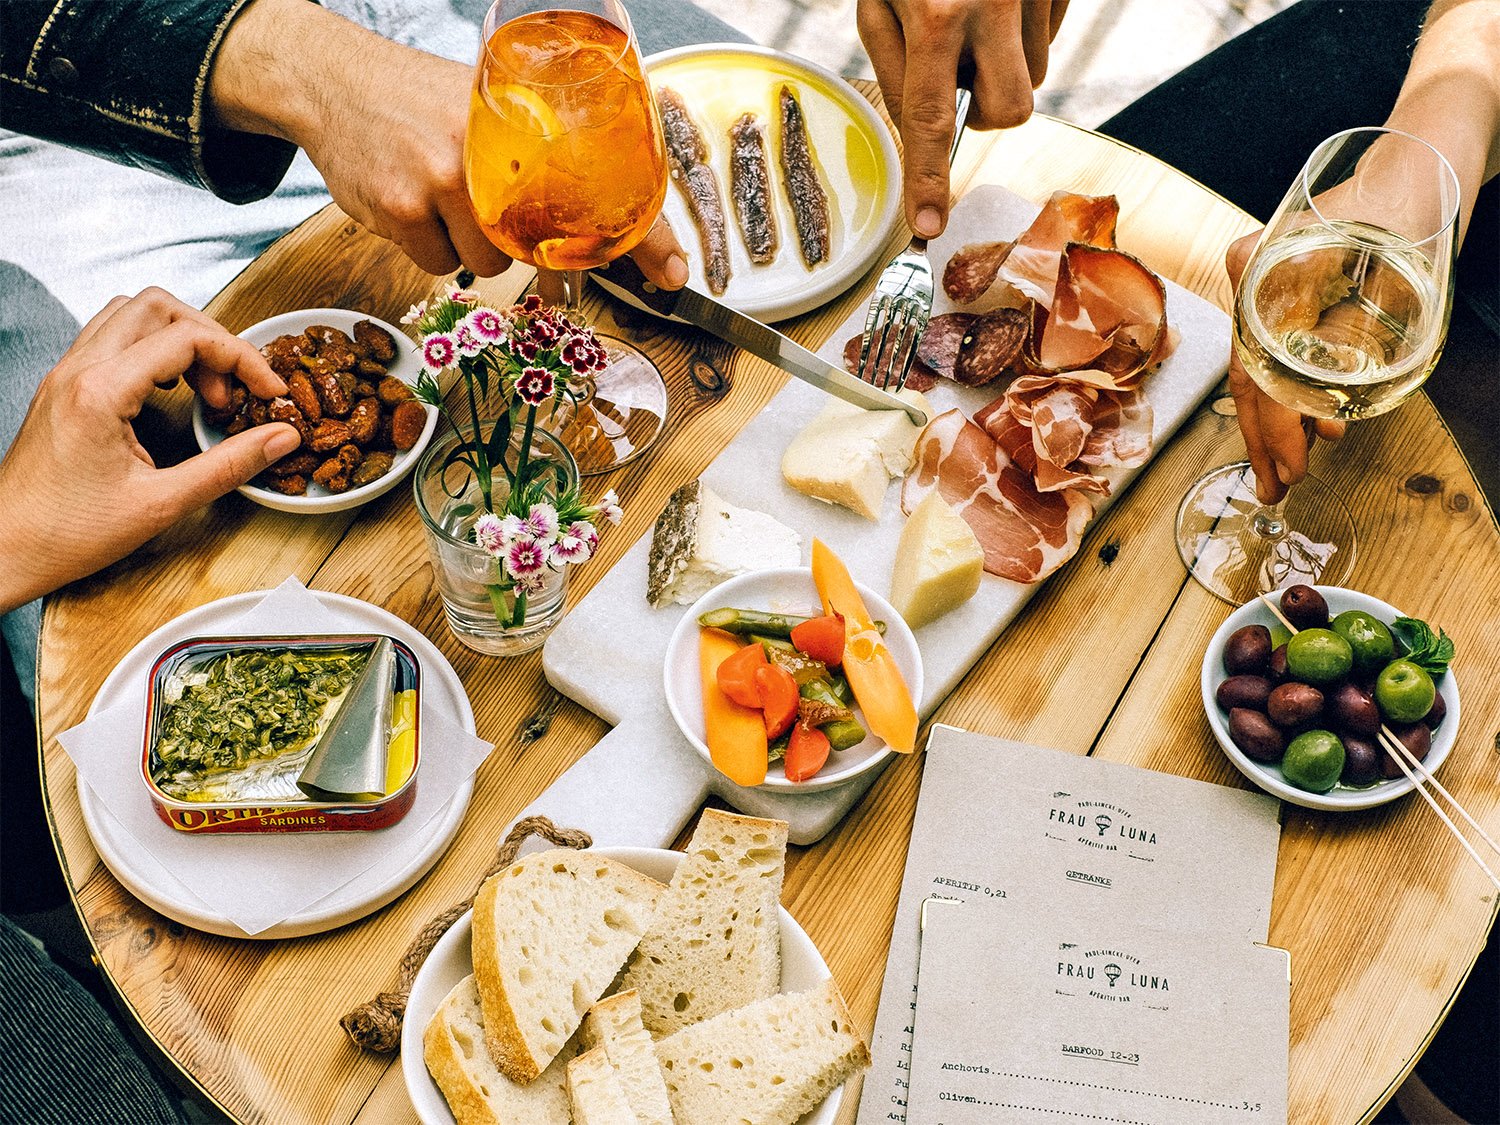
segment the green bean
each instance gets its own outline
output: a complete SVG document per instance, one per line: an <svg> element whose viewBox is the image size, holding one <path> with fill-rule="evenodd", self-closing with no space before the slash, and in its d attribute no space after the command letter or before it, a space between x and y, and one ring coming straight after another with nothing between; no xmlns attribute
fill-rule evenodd
<svg viewBox="0 0 1500 1125"><path fill-rule="evenodd" d="M856 746L866 738L865 728L854 718L826 723L820 728L829 739L831 748L840 751ZM800 686L800 694L805 698L835 706L847 706L847 702L839 699L833 686L828 680L819 680Z"/></svg>
<svg viewBox="0 0 1500 1125"><path fill-rule="evenodd" d="M715 628L739 635L758 635L764 637L788 638L793 628L812 619L804 616L726 607L703 612L698 619L700 626L706 628ZM886 631L886 623L878 620L874 625L883 636Z"/></svg>

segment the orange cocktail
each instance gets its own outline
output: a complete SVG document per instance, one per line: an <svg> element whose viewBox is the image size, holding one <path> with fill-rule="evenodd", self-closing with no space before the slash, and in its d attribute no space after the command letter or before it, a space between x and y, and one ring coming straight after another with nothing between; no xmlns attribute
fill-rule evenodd
<svg viewBox="0 0 1500 1125"><path fill-rule="evenodd" d="M521 15L498 26L488 40L475 77L465 155L466 178L474 214L492 242L515 259L543 268L562 271L598 268L635 247L647 234L660 211L666 188L665 153L654 106L628 31L597 15L584 11L552 10Z"/></svg>

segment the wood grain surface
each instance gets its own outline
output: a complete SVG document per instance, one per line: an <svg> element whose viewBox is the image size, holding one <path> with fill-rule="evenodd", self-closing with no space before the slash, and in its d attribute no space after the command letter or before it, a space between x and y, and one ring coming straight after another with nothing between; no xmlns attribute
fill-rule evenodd
<svg viewBox="0 0 1500 1125"><path fill-rule="evenodd" d="M242 1122L414 1123L397 1061L356 1051L336 1023L342 1013L390 984L399 954L427 918L469 893L513 816L604 734L605 725L549 689L536 656L504 661L474 655L448 636L410 493L404 487L353 513L312 519L273 513L231 495L113 569L48 599L39 667L39 720L45 792L60 853L103 972L146 1035L206 1098ZM423 629L452 661L472 700L480 734L496 743L455 844L419 885L368 919L321 936L278 942L237 941L193 932L144 908L101 865L81 822L73 769L55 736L81 719L109 668L144 635L171 617L220 596L272 586L288 576L376 603ZM1198 697L1202 646L1230 610L1184 577L1171 527L1182 490L1205 469L1243 455L1234 421L1207 403L1165 449L935 714L939 722L1230 785L1244 785L1213 742ZM1367 813L1336 816L1286 807L1270 938L1292 952L1291 1103L1295 1122L1367 1121L1392 1093L1436 1029L1484 942L1497 908L1492 890L1422 802L1409 798ZM1354 585L1445 627L1457 641L1466 720L1442 779L1493 834L1500 833L1500 796L1494 784L1500 679L1484 675L1484 653L1500 616L1500 536L1493 516L1431 404L1420 394L1393 415L1356 425L1338 452L1320 451L1313 467L1347 499L1365 534ZM1039 201L1059 187L1121 197L1120 244L1166 276L1227 308L1223 248L1256 224L1221 199L1155 160L1107 139L1040 116L1016 131L967 135L955 172L957 184L997 183ZM790 856L783 901L820 947L864 1028L872 1026L923 763L901 757L837 830ZM659 447L610 481L625 497L626 524L604 538L598 561L582 570L570 596L578 597L649 527L673 488L697 474L784 382L782 374L695 331L628 317L616 329L655 356L670 384L674 414ZM331 206L277 243L208 306L232 331L287 309L342 304L394 320L435 283ZM873 285L873 271L848 295L789 327L801 342L816 347ZM520 268L480 288L496 302L514 297L530 279ZM158 404L168 419L186 417L181 395ZM602 327L610 331L611 307L595 306Z"/></svg>

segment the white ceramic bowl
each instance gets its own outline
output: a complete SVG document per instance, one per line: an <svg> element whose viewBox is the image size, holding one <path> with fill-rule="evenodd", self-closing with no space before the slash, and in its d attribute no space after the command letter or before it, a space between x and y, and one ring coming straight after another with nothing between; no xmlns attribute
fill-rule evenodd
<svg viewBox="0 0 1500 1125"><path fill-rule="evenodd" d="M454 1125L454 1117L424 1064L422 1039L425 1028L442 1000L460 980L472 972L471 949L472 911L461 917L434 947L415 978L404 1020L400 1055L403 1074L409 1095L422 1125ZM781 991L798 992L814 988L832 975L813 942L784 907L779 909L782 962ZM593 851L621 862L662 883L668 883L685 853L669 850L637 848L598 848ZM842 1086L831 1093L821 1105L805 1116L798 1125L832 1125L843 1100Z"/></svg>
<svg viewBox="0 0 1500 1125"><path fill-rule="evenodd" d="M1339 785L1324 795L1310 792L1287 783L1279 766L1256 761L1245 754L1230 738L1227 713L1217 706L1215 695L1218 686L1227 676L1223 664L1224 647L1230 634L1247 625L1262 624L1274 631L1280 624L1270 609L1258 599L1240 607L1227 618L1210 641L1204 655L1201 676L1202 701L1209 725L1228 758L1245 777L1272 795L1302 807L1333 811L1348 811L1370 808L1391 801L1411 791L1414 783L1405 776L1379 782L1367 788L1351 788ZM1450 670L1437 685L1448 709L1443 722L1432 734L1431 748L1423 764L1427 771L1435 772L1453 748L1460 721L1460 700L1454 672ZM1364 610L1388 625L1404 613L1369 595L1339 587L1316 586L1329 605L1330 618L1348 610Z"/></svg>
<svg viewBox="0 0 1500 1125"><path fill-rule="evenodd" d="M306 496L289 496L250 484L236 490L254 502L275 510L304 514L323 514L346 510L363 504L391 490L409 473L431 440L438 421L438 410L431 406L424 406L428 418L418 441L412 449L396 453L391 471L369 484L340 493L330 493L311 481ZM415 343L399 328L368 314L351 310L322 308L291 311L262 321L244 330L238 336L259 348L283 335L300 333L310 326L321 324L337 328L352 336L354 323L367 319L393 335L398 353L388 372L414 386L423 369ZM205 451L225 439L222 432L206 424L201 400L196 400L192 417L193 432L200 448Z"/></svg>
<svg viewBox="0 0 1500 1125"><path fill-rule="evenodd" d="M664 685L668 708L681 731L707 763L713 762L704 738L704 721L699 664L699 615L710 610L729 607L814 616L822 612L810 567L768 569L749 573L721 583L698 600L682 618L669 640L664 669ZM787 780L781 763L773 764L760 787L794 793L807 793L842 785L884 761L895 752L871 733L861 744L844 751L831 753L823 769L812 779L798 783ZM855 583L873 620L886 622L885 642L899 667L914 702L920 704L923 691L923 669L917 643L909 627L887 601L862 584Z"/></svg>

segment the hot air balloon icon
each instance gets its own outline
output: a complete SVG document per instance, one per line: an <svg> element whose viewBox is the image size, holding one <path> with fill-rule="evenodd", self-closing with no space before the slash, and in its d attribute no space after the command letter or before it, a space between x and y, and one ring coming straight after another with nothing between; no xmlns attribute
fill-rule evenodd
<svg viewBox="0 0 1500 1125"><path fill-rule="evenodd" d="M1101 813L1094 818L1101 838L1105 833L1110 826L1111 820L1108 815Z"/></svg>
<svg viewBox="0 0 1500 1125"><path fill-rule="evenodd" d="M1122 969L1117 963L1109 963L1104 966L1104 973L1109 980L1110 988L1115 987L1116 982L1122 974Z"/></svg>

